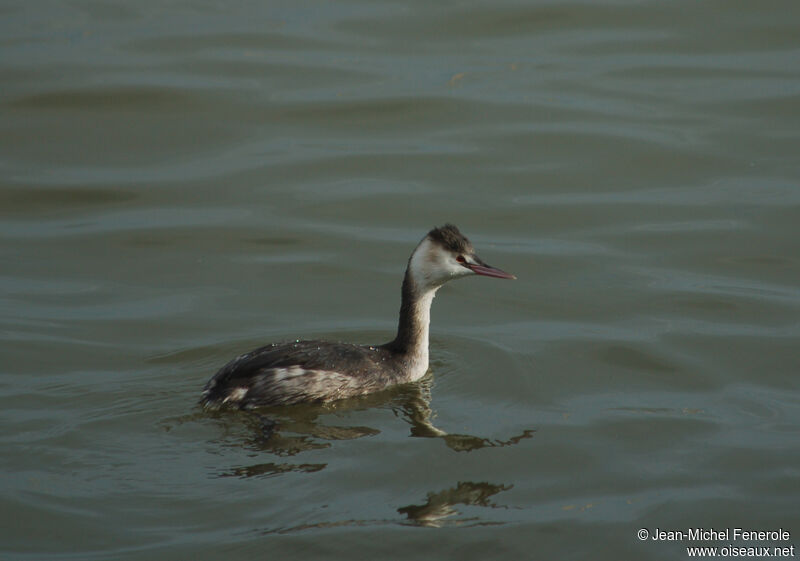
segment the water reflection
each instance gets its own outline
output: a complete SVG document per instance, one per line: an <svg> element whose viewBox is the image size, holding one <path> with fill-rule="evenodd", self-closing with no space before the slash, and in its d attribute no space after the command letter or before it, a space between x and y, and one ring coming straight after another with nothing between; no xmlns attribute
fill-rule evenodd
<svg viewBox="0 0 800 561"><path fill-rule="evenodd" d="M470 451L487 447L497 447L506 446L518 443L520 440L531 437L535 431L531 429L524 430L521 434L502 440L493 440L472 435L448 433L436 427L431 420L436 416L430 405L431 397L432 377L427 377L420 382L411 386L412 390L401 403L399 403L395 411L400 410L404 419L411 424L411 435L415 437L436 438L441 438L448 447L456 451Z"/></svg>
<svg viewBox="0 0 800 561"><path fill-rule="evenodd" d="M416 525L428 527L442 527L447 522L458 524L466 522L477 522L475 518L455 520L446 520L460 513L454 505L478 506L496 508L505 508L489 501L489 498L498 493L511 489L514 485L499 485L487 483L459 482L456 487L437 492L428 493L426 503L418 505L410 505L398 509L399 513L406 515L409 521Z"/></svg>
<svg viewBox="0 0 800 561"><path fill-rule="evenodd" d="M261 534L284 534L308 530L347 526L368 526L394 524L411 525L432 528L440 528L446 526L479 526L504 524L502 521L486 521L477 516L456 518L463 513L455 506L460 505L468 507L482 507L496 509L504 509L509 508L490 501L491 497L501 492L511 489L513 485L492 484L485 482L458 482L455 487L448 488L441 491L428 493L424 503L405 506L397 509L398 514L405 515L405 519L351 519L303 524L295 526L260 530Z"/></svg>
<svg viewBox="0 0 800 561"><path fill-rule="evenodd" d="M326 404L296 405L288 407L278 407L243 413L252 435L244 444L249 448L282 456L293 456L305 451L329 447L330 441L355 439L380 434L378 429L362 426L328 426L322 417L331 413L376 408L391 408L394 414L409 423L411 437L439 438L451 449L462 453L483 448L508 446L533 436L534 430L529 429L506 439L492 439L466 434L451 434L435 426L432 420L436 415L430 404L432 380L430 376L421 381L366 396L338 401ZM225 413L214 413L219 419Z"/></svg>
<svg viewBox="0 0 800 561"><path fill-rule="evenodd" d="M318 464L291 464L287 463L279 464L270 462L268 463L256 464L248 466L237 467L219 474L219 477L234 477L247 478L256 476L260 477L278 475L290 472L301 472L310 473L320 471L328 465L324 463Z"/></svg>
<svg viewBox="0 0 800 561"><path fill-rule="evenodd" d="M159 425L168 432L179 425L204 419L214 419L222 430L221 445L241 447L260 453L264 452L280 457L292 457L302 453L331 447L332 441L351 440L379 434L381 430L365 426L343 426L327 424L325 417L331 414L375 408L391 409L395 415L409 424L411 437L440 438L448 448L460 452L468 452L482 448L510 446L533 436L534 430L528 429L506 439L492 439L466 434L451 434L432 424L435 413L431 406L432 377L428 376L419 382L398 387L371 395L325 404L309 404L272 408L255 411L238 411L232 410L210 411L199 410L192 414L176 418L163 420ZM267 477L295 472L311 473L323 470L327 464L261 462L255 464L238 466L216 473L214 477ZM459 493L464 490L463 484L459 484ZM412 510L406 512L412 518ZM231 444L231 437L237 442ZM241 431L245 427L244 438ZM412 505L406 509L417 508Z"/></svg>

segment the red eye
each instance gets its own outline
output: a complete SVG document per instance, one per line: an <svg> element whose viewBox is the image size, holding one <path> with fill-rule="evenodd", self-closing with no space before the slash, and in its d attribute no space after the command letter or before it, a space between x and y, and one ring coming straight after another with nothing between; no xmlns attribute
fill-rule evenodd
<svg viewBox="0 0 800 561"><path fill-rule="evenodd" d="M459 263L463 263L462 264L466 262L466 259L462 256L464 255L459 255L456 259Z"/></svg>

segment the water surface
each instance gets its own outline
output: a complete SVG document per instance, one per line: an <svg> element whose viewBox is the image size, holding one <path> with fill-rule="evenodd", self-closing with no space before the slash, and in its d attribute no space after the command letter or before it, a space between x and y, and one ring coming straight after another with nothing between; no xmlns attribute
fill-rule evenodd
<svg viewBox="0 0 800 561"><path fill-rule="evenodd" d="M800 234L800 46L797 2L527 2L411 3L9 2L0 9L0 317L2 464L0 546L4 559L250 559L268 554L288 559L507 558L681 559L688 544L638 540L638 529L743 528L790 531L790 541L734 545L788 546L797 543L800 467ZM196 404L202 384L228 359L268 341L315 337L375 344L393 337L404 262L425 231L448 220L462 227L488 262L518 274L517 282L469 279L443 287L434 303L430 376L421 383L353 401L273 411L281 430L268 440L253 415L204 413Z"/></svg>

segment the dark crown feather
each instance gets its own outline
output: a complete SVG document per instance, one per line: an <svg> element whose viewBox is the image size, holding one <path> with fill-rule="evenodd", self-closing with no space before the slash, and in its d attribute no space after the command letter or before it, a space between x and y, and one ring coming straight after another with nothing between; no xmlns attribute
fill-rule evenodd
<svg viewBox="0 0 800 561"><path fill-rule="evenodd" d="M461 233L455 225L447 223L443 226L432 229L428 234L429 239L440 244L447 249L455 253L473 253L472 243Z"/></svg>

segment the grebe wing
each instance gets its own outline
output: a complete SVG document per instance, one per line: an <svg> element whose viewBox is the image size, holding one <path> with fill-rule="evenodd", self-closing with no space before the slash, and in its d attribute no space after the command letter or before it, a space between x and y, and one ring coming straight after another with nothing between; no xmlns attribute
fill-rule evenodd
<svg viewBox="0 0 800 561"><path fill-rule="evenodd" d="M375 368L383 352L380 348L321 341L300 341L286 344L268 345L237 357L221 368L205 387L202 400L206 405L231 403L243 407L286 404L309 400L346 397L380 389L390 382L382 376L375 375Z"/></svg>

